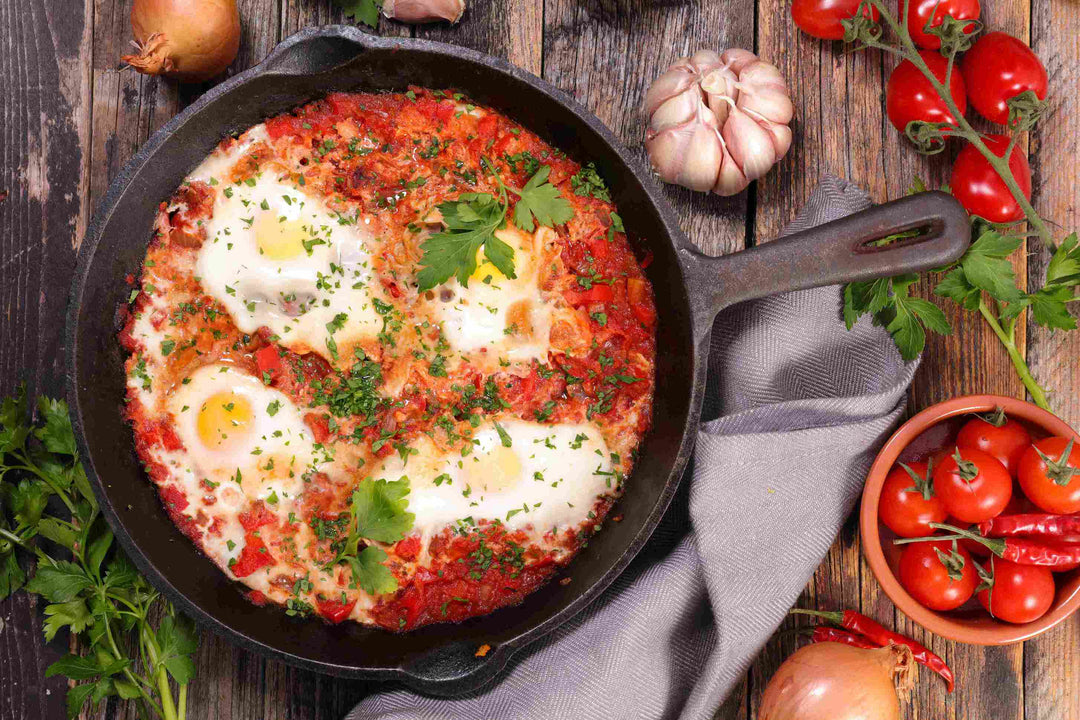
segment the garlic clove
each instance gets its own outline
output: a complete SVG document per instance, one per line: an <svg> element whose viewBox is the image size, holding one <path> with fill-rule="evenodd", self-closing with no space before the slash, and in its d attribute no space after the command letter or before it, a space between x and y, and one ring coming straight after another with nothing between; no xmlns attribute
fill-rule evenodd
<svg viewBox="0 0 1080 720"><path fill-rule="evenodd" d="M738 165L729 153L724 149L716 183L712 189L713 193L723 196L729 196L737 194L747 187L750 181L743 174Z"/></svg>
<svg viewBox="0 0 1080 720"><path fill-rule="evenodd" d="M697 52L687 60L689 64L698 74L705 74L715 68L722 66L724 63L720 55L713 51L705 49Z"/></svg>
<svg viewBox="0 0 1080 720"><path fill-rule="evenodd" d="M385 0L382 6L382 13L388 18L407 23L426 23L442 21L448 21L453 24L459 21L465 9L465 0Z"/></svg>
<svg viewBox="0 0 1080 720"><path fill-rule="evenodd" d="M771 134L756 121L737 107L732 107L726 124L722 127L722 136L726 147L731 156L741 169L743 175L750 181L762 177L776 162L776 151Z"/></svg>
<svg viewBox="0 0 1080 720"><path fill-rule="evenodd" d="M748 66L740 73L737 83L741 93L737 101L740 108L755 112L766 119L776 123L788 123L793 115L793 107L787 87L778 69L770 64L759 61Z"/></svg>
<svg viewBox="0 0 1080 720"><path fill-rule="evenodd" d="M777 162L785 156L792 143L792 132L789 126L776 123L770 123L765 127L771 135L776 155L775 162Z"/></svg>
<svg viewBox="0 0 1080 720"><path fill-rule="evenodd" d="M669 127L682 124L694 118L700 110L702 104L700 91L694 85L689 85L679 94L671 97L654 109L650 116L649 128L655 131L659 131Z"/></svg>
<svg viewBox="0 0 1080 720"><path fill-rule="evenodd" d="M708 123L695 119L681 125L667 128L657 133L650 132L645 143L654 169L663 181L706 192L714 185L722 151L720 136Z"/></svg>
<svg viewBox="0 0 1080 720"><path fill-rule="evenodd" d="M733 73L741 76L743 69L751 64L759 61L759 57L755 54L747 50L736 48L732 48L724 51L720 56L720 62L725 66L730 68Z"/></svg>
<svg viewBox="0 0 1080 720"><path fill-rule="evenodd" d="M685 93L689 89L695 89L696 77L690 72L673 67L667 71L654 82L647 92L644 105L646 114L651 116L658 108L670 100Z"/></svg>

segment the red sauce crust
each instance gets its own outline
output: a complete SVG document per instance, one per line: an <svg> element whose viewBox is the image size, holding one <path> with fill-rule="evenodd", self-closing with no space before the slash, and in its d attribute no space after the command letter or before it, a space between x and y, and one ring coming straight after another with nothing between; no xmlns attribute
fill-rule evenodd
<svg viewBox="0 0 1080 720"><path fill-rule="evenodd" d="M183 448L168 422L144 406L137 389L157 382L170 389L201 365L227 363L259 377L307 411L303 417L318 443L348 442L379 458L422 434L446 441L473 416L507 411L525 420L551 423L592 421L603 429L612 448L633 451L651 423L656 313L651 289L624 233L615 229L615 208L610 202L576 192L572 180L582 167L504 116L489 112L479 119L463 109L460 96L413 87L408 94L335 94L265 122L272 148L257 143L231 172L234 183L261 170L270 157L287 158L295 179L338 211L376 215L383 242L375 267L390 297L416 292L396 269L416 267L420 254L414 225L421 213L464 192L497 192L497 184L482 169L492 163L506 182L521 188L541 164L551 166L549 180L574 207L573 220L554 229L563 272L546 280L546 291L560 295L569 319L552 325L550 361L486 373L467 362L440 376L409 355L412 344L384 348L379 360L384 377L396 371L405 377L402 392L361 423L325 404L326 390L348 383L352 370L334 367L316 353L297 353L275 343L267 330L244 335L186 268L205 239L200 221L211 213L217 188L198 182L186 184L161 208L139 288L118 341L128 351L129 399L126 414L134 429L135 445L174 523L195 542L218 525L204 514L185 514L189 500L155 459L157 451ZM408 537L392 548L387 564L400 582L398 592L380 598L370 617L389 630L407 630L433 622L455 622L521 601L569 561L607 514L613 495L597 502L589 521L553 540L561 552L545 551L497 524L484 524L462 534L449 529L429 541L427 566L414 564L420 551L418 538ZM240 515L246 542L232 571L238 578L289 560L296 550L266 545L259 535L260 522L277 522L255 504ZM334 522L346 516L351 486L315 476L301 498L304 523ZM133 325L145 313L173 346L150 380ZM314 610L331 623L346 618L355 603L321 595ZM161 298L155 279L168 279L168 298ZM248 595L258 605L268 599L256 589ZM332 539L313 551L327 558ZM438 342L437 328L421 341ZM214 489L206 486L203 501L214 498Z"/></svg>

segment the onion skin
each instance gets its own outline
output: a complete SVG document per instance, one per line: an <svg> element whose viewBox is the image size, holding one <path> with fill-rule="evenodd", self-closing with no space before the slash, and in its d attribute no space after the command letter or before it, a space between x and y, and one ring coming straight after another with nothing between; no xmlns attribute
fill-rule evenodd
<svg viewBox="0 0 1080 720"><path fill-rule="evenodd" d="M120 58L138 72L151 75L163 75L184 82L201 82L219 75L232 63L238 53L240 38L240 21L236 0L135 0L131 12L130 19L139 52Z"/></svg>
<svg viewBox="0 0 1080 720"><path fill-rule="evenodd" d="M385 0L382 10L383 14L388 18L407 23L426 23L442 21L448 21L452 24L457 23L465 11L465 0Z"/></svg>
<svg viewBox="0 0 1080 720"><path fill-rule="evenodd" d="M777 670L765 690L758 716L760 720L901 720L898 691L906 693L913 681L912 675L917 669L910 649L905 646L894 645L868 650L832 642L821 642L801 648L789 657Z"/></svg>

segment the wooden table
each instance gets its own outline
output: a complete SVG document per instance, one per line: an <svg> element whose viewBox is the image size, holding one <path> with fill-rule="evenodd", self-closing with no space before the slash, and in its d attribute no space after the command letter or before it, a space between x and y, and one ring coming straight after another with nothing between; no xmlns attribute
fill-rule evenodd
<svg viewBox="0 0 1080 720"><path fill-rule="evenodd" d="M474 0L460 26L411 28L383 20L378 32L444 40L502 56L564 89L594 111L630 147L642 154L642 98L649 82L672 60L700 48L750 47L784 71L796 102L795 144L778 169L741 195L726 199L665 187L690 236L708 253L728 252L773 238L804 201L822 173L835 173L868 188L876 201L901 196L916 174L933 186L946 182L949 157L922 158L907 148L882 115L883 85L895 61L876 52L845 55L840 44L819 43L793 29L785 0L545 0ZM31 393L60 393L63 374L61 327L77 249L92 212L115 174L148 136L208 87L183 87L120 69L119 56L129 48L129 0L0 0L0 190L10 193L0 206L0 386L5 394L24 381ZM986 720L1080 718L1080 615L1026 645L990 649L955 644L930 636L894 610L862 561L855 519L850 520L806 590L804 602L828 608L856 607L926 642L953 665L959 680L956 695L946 696L942 684L926 676L912 698L907 718ZM1072 0L985 3L984 22L1030 41L1051 72L1052 111L1030 138L1035 205L1045 217L1066 228L1079 225L1080 13ZM188 717L202 719L340 718L365 692L364 684L325 677L264 660L204 633ZM955 334L931 339L910 395L913 411L957 394L985 392L1024 396L1003 350L981 320L949 310ZM64 680L43 680L43 669L66 649L60 639L48 647L41 642L41 611L21 592L0 605L0 720L63 717ZM330 0L239 0L243 25L242 48L230 75L260 61L278 41L303 27L343 21ZM1055 409L1074 426L1080 423L1078 388L1080 337L1027 326L1018 332L1032 370L1051 392ZM787 642L772 642L716 717L753 719L765 681L791 648ZM1020 279L1041 280L1049 255L1044 247L1032 242L1016 263ZM129 717L112 702L93 717Z"/></svg>

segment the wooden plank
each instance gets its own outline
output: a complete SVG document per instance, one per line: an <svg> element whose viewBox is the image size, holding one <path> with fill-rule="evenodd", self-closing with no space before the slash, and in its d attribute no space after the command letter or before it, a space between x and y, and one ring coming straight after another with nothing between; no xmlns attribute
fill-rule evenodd
<svg viewBox="0 0 1080 720"><path fill-rule="evenodd" d="M762 55L776 63L792 83L798 109L796 143L784 164L760 184L756 224L758 237L772 237L803 202L821 173L830 172L845 177L868 189L876 202L902 195L916 174L935 187L946 181L950 154L923 159L906 146L883 115L884 84L896 60L875 53L843 54L841 44L822 43L797 32L791 25L785 4L769 0L759 3L759 47ZM896 612L861 559L851 519L808 588L806 602L821 607L855 607L923 641L948 659L964 679L955 698L947 698L939 683L924 677L911 701L911 718L1005 718L1022 717L1020 649L989 649L961 646L933 637ZM956 332L948 338L931 337L912 391L912 411L965 392L997 392L1016 396L1023 391L1002 348L979 318L946 308ZM765 681L790 648L771 644L755 666L751 681L755 708ZM1003 27L1023 37L1027 20L1022 8L998 9L986 18L993 28ZM919 289L927 297L928 287Z"/></svg>
<svg viewBox="0 0 1080 720"><path fill-rule="evenodd" d="M1076 169L1080 156L1080 101L1076 98L1080 84L1080 19L1074 9L1052 4L1032 3L1031 45L1046 66L1050 77L1050 111L1032 135L1032 162L1035 206L1041 214L1055 223L1059 237L1080 227L1080 210L1077 206L1080 190ZM1063 720L1080 717L1080 674L1073 659L1080 645L1080 616L1075 615L1055 629L1025 644L1024 661L1025 695L1025 717L1029 720ZM1028 361L1035 376L1049 392L1051 405L1056 413L1074 427L1080 426L1080 362L1080 332L1052 332L1031 324L1028 329ZM1029 282L1035 288L1044 281L1050 250L1036 240L1029 244Z"/></svg>
<svg viewBox="0 0 1080 720"><path fill-rule="evenodd" d="M753 47L753 1L737 0L721 3L656 3L645 0L582 3L575 0L546 0L544 14L544 38L543 77L565 91L594 112L647 167L643 143L646 122L641 105L650 83L678 58L704 48ZM662 189L675 208L684 231L706 253L717 254L745 247L748 192L728 199L669 186Z"/></svg>
<svg viewBox="0 0 1080 720"><path fill-rule="evenodd" d="M61 334L55 329L65 310L68 278L73 271L78 237L88 216L85 151L89 117L87 64L92 28L83 4L56 0L5 0L0 3L0 194L6 197L0 204L0 394L13 394L18 384L25 384L28 393L55 392L63 383ZM62 716L66 684L62 678L44 679L44 669L67 651L62 639L43 645L40 603L20 592L0 604L0 720Z"/></svg>

